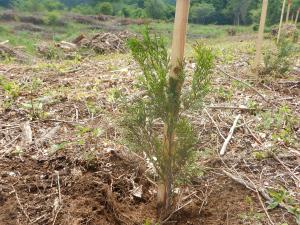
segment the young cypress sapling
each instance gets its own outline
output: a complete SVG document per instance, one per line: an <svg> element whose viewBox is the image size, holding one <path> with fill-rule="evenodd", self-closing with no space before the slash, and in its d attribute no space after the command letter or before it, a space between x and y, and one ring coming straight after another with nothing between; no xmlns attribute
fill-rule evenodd
<svg viewBox="0 0 300 225"><path fill-rule="evenodd" d="M161 182L167 189L167 201L157 207L166 210L170 207L174 188L178 180L187 180L191 166L195 159L195 146L197 139L193 127L189 121L182 113L194 106L196 102L201 102L206 94L209 92L209 87L214 58L211 50L202 44L197 44L194 46L195 60L195 68L192 75L191 83L185 83L187 72L186 74L185 65L181 64L178 73L178 79L176 80L168 76L170 69L170 59L166 45L162 38L156 36L152 37L147 30L143 35L143 40L134 39L130 40L129 44L133 57L139 65L142 71L142 76L139 77L139 87L143 93L143 97L134 99L126 108L126 112L123 120L123 124L125 128L125 137L133 149L140 153L144 153L154 166Z"/></svg>

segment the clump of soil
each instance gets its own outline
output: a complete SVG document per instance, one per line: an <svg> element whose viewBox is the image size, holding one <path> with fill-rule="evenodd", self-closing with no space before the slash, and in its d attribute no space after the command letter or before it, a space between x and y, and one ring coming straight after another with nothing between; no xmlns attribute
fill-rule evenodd
<svg viewBox="0 0 300 225"><path fill-rule="evenodd" d="M22 159L12 158L5 158L0 164L0 175L1 179L0 186L0 224L14 224L18 221L22 224L28 224L36 220L35 224L119 224L139 224L147 218L151 218L155 217L155 209L152 196L154 188L144 175L143 163L123 153L115 151L109 152L100 152L98 156L88 161L83 161L79 159L73 162L69 160L67 154L59 155L48 161L44 160L34 160L27 156Z"/></svg>

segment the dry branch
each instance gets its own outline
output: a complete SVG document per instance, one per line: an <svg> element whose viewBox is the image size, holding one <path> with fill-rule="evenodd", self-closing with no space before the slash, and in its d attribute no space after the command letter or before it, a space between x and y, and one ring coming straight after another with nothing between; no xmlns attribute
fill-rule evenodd
<svg viewBox="0 0 300 225"><path fill-rule="evenodd" d="M4 45L8 43L9 41L10 40L6 40L2 42L0 42L0 45Z"/></svg>
<svg viewBox="0 0 300 225"><path fill-rule="evenodd" d="M215 126L220 136L225 140L225 138L222 134L218 126L212 117L205 108L204 110L205 112L211 120Z"/></svg>
<svg viewBox="0 0 300 225"><path fill-rule="evenodd" d="M233 125L230 130L227 138L226 138L224 143L221 149L220 154L222 157L225 154L227 147L232 137L238 121L241 116L241 114L239 114L236 118L233 124Z"/></svg>
<svg viewBox="0 0 300 225"><path fill-rule="evenodd" d="M24 215L25 215L29 222L31 222L31 220L29 216L25 210L22 204L21 203L21 202L16 191L16 190L12 184L13 193L14 191L15 195L15 196L18 204Z"/></svg>
<svg viewBox="0 0 300 225"><path fill-rule="evenodd" d="M24 144L31 144L32 142L32 131L30 125L30 123L31 122L27 121L26 122L20 125L20 127L22 131L22 140Z"/></svg>

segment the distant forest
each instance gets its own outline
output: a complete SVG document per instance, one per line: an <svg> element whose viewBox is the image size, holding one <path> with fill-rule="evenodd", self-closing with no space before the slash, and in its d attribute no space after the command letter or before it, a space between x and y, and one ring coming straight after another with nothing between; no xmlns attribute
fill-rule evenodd
<svg viewBox="0 0 300 225"><path fill-rule="evenodd" d="M0 0L0 7L5 8L11 8L27 12L40 12L44 11L53 12L57 12L65 10L83 14L102 14L134 18L149 18L165 20L172 20L175 13L175 0ZM209 24L229 24L242 25L257 24L260 16L261 0L191 0L190 17L190 22L194 23ZM267 25L271 25L275 24L279 21L282 3L282 0L272 0L269 1ZM293 0L291 15L295 14L300 5L300 0Z"/></svg>

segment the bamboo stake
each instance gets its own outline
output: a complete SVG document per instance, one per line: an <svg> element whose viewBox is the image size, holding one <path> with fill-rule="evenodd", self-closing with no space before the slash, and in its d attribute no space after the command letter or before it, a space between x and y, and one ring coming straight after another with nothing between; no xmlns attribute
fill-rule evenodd
<svg viewBox="0 0 300 225"><path fill-rule="evenodd" d="M295 20L295 25L297 25L300 11L300 7L297 11L296 17Z"/></svg>
<svg viewBox="0 0 300 225"><path fill-rule="evenodd" d="M288 5L286 17L286 23L288 23L289 22L290 10L292 2L292 0L288 0Z"/></svg>
<svg viewBox="0 0 300 225"><path fill-rule="evenodd" d="M279 42L281 33L283 19L285 8L286 0L284 0L283 3L282 8L280 21L278 33L277 40L277 44Z"/></svg>
<svg viewBox="0 0 300 225"><path fill-rule="evenodd" d="M177 0L176 5L176 12L174 26L172 45L171 62L171 71L170 76L176 79L178 76L176 68L180 66L180 65L183 61L184 57L184 51L186 39L187 25L188 21L189 5L189 0Z"/></svg>
<svg viewBox="0 0 300 225"><path fill-rule="evenodd" d="M180 93L182 85L178 80L178 73L180 72L180 68L183 62L184 58L184 51L186 39L186 34L188 21L188 17L190 1L188 0L176 0L176 11L175 16L173 36L172 45L172 50L170 64L170 80L176 82L176 90ZM167 124L165 124L164 133L163 148L164 154L166 158L166 168L168 168L168 171L166 171L165 177L163 177L161 182L158 186L158 209L168 210L171 204L172 184L173 183L172 164L170 159L172 156L175 149L174 142L175 137L175 133L174 128L170 128ZM179 112L172 112L175 118Z"/></svg>
<svg viewBox="0 0 300 225"><path fill-rule="evenodd" d="M256 45L256 53L254 65L256 69L259 65L261 60L261 53L263 38L265 25L267 12L268 2L268 0L263 0L262 10L260 22L258 37Z"/></svg>

